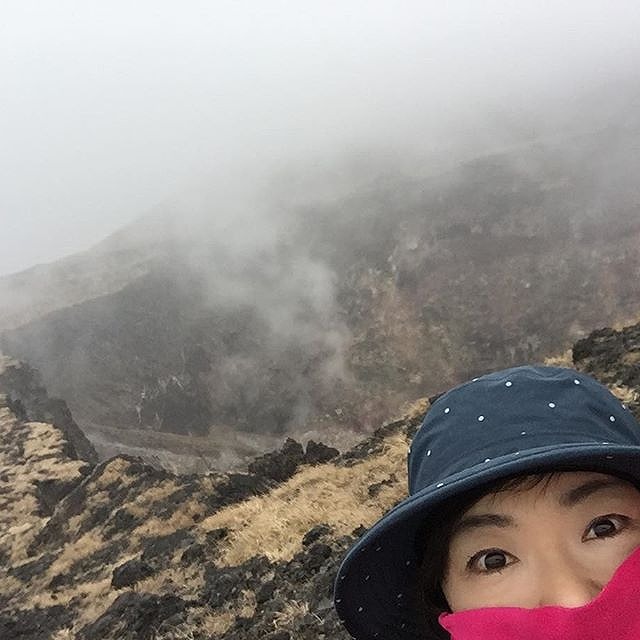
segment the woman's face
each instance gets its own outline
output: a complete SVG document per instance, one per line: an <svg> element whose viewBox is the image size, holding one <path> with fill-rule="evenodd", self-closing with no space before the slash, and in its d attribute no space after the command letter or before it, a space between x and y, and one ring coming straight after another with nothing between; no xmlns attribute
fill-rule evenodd
<svg viewBox="0 0 640 640"><path fill-rule="evenodd" d="M453 612L491 606L516 606L530 608L548 605L571 607L584 605L598 595L618 567L640 543L640 492L631 484L615 477L595 472L567 472L559 473L531 488L518 487L483 497L464 513L454 528L443 583L443 591Z"/></svg>

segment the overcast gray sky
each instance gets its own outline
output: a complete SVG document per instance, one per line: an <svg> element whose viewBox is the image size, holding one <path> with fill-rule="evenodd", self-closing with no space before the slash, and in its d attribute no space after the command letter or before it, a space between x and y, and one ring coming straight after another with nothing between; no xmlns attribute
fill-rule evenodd
<svg viewBox="0 0 640 640"><path fill-rule="evenodd" d="M127 222L178 194L196 191L204 184L215 193L216 185L249 191L272 171L290 163L309 162L363 148L410 149L436 153L452 140L474 139L480 146L500 145L503 130L533 127L522 135L535 135L537 104L571 112L592 89L610 90L615 100L616 82L636 72L639 60L640 4L635 0L570 1L420 0L228 0L101 0L3 0L0 10L0 275L84 249Z"/></svg>

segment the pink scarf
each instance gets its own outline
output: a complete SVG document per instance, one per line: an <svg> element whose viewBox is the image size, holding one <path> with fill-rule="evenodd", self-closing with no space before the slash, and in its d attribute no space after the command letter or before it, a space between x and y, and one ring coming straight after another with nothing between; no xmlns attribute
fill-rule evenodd
<svg viewBox="0 0 640 640"><path fill-rule="evenodd" d="M462 611L453 614L445 613L440 615L439 622L451 635L453 640L640 640L640 546L625 560L599 595L586 605L573 608L550 606L529 609L517 607L492 607Z"/></svg>

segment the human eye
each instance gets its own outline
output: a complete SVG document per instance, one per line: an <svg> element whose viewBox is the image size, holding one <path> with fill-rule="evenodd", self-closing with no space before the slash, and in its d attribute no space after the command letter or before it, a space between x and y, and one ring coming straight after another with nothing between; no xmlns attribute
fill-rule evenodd
<svg viewBox="0 0 640 640"><path fill-rule="evenodd" d="M631 520L629 517L618 514L607 514L609 515L600 516L594 519L588 526L583 537L583 541L612 537L618 534L628 526Z"/></svg>
<svg viewBox="0 0 640 640"><path fill-rule="evenodd" d="M488 573L499 572L511 564L516 560L514 556L500 549L486 549L478 552L469 557L467 564L467 568L470 572L477 573Z"/></svg>

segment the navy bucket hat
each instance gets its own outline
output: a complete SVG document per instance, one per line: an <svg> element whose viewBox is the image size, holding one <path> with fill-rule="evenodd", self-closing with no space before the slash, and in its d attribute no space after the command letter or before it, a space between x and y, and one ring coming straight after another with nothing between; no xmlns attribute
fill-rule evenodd
<svg viewBox="0 0 640 640"><path fill-rule="evenodd" d="M589 376L568 368L527 365L494 372L462 384L441 395L431 406L413 440L408 457L409 495L371 527L348 552L337 574L334 591L334 605L341 621L356 640L426 640L423 607L418 590L419 574L423 553L428 553L428 541L419 539L426 523L437 531L439 509L452 500L502 478L548 471L591 470L619 476L640 486L640 426L626 406L605 387Z"/></svg>

